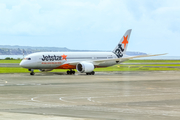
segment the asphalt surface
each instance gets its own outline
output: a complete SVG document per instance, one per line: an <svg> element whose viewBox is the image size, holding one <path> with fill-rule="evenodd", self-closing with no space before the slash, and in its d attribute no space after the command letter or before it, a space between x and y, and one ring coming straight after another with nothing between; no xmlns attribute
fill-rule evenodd
<svg viewBox="0 0 180 120"><path fill-rule="evenodd" d="M20 67L18 63L0 63L0 67Z"/></svg>
<svg viewBox="0 0 180 120"><path fill-rule="evenodd" d="M60 120L58 119L67 120L92 120L96 119L117 120L165 120L180 120L180 72L176 71L171 71L167 72L161 71L157 72L100 72L93 76L87 76L83 74L67 75L63 73L36 73L35 76L30 76L29 73L17 74L0 74L0 120Z"/></svg>

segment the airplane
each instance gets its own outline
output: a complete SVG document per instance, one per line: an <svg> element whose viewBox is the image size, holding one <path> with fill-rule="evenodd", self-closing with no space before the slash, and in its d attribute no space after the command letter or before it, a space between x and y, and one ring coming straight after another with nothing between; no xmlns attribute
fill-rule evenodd
<svg viewBox="0 0 180 120"><path fill-rule="evenodd" d="M149 55L129 56L125 55L129 42L130 36L132 29L128 29L125 33L117 45L112 52L39 52L31 54L27 56L23 59L19 65L24 68L26 68L30 71L30 75L34 75L34 69L38 69L42 72L50 71L54 69L68 69L66 74L75 74L75 68L78 72L82 73L86 73L86 75L93 75L95 74L94 69L97 68L107 67L119 64L130 59L143 57L154 56L164 55L165 54Z"/></svg>

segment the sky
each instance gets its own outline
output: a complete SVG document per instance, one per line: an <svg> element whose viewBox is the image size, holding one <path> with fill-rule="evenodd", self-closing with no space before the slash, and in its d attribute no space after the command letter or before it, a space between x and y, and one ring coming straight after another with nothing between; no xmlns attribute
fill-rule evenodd
<svg viewBox="0 0 180 120"><path fill-rule="evenodd" d="M129 44L127 50L132 51L144 52L150 54L168 53L168 56L180 56L179 52L180 50L180 0L0 0L0 45L11 45L30 46L53 47L66 47L70 49L83 50L105 50L109 51L113 50L121 38L128 29L132 29Z"/></svg>

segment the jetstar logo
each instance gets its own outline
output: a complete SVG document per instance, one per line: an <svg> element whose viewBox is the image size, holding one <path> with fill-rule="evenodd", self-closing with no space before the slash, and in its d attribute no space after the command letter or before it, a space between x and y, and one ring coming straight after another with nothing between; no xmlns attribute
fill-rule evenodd
<svg viewBox="0 0 180 120"><path fill-rule="evenodd" d="M124 44L124 50L126 48L126 44L128 44L128 39L127 41L128 36L129 35L125 36L127 37L123 36L124 38L123 42L121 43Z"/></svg>
<svg viewBox="0 0 180 120"><path fill-rule="evenodd" d="M123 35L124 39L122 42L122 44L117 44L119 45L118 46L116 50L115 49L115 54L116 54L118 58L123 57L123 54L124 50L125 49L127 44L128 44L128 39L127 41L128 37L128 34L126 37L124 36ZM123 43L124 45L124 49L123 47L122 45Z"/></svg>
<svg viewBox="0 0 180 120"><path fill-rule="evenodd" d="M54 55L55 56L47 55L48 56L43 55L42 61L54 61L67 60L66 57L68 56L63 54L62 56L58 56Z"/></svg>
<svg viewBox="0 0 180 120"><path fill-rule="evenodd" d="M67 60L66 57L68 56L63 54L63 55L61 56L63 61L63 59Z"/></svg>

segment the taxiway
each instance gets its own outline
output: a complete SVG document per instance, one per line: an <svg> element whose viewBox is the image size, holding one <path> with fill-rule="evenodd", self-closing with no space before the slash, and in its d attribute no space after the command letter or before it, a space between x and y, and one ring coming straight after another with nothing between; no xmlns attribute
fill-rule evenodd
<svg viewBox="0 0 180 120"><path fill-rule="evenodd" d="M167 120L171 119L176 120L180 120L180 72L178 71L156 71L152 72L98 72L93 76L87 76L83 74L70 75L66 75L63 73L38 73L34 76L30 76L29 73L15 74L0 74L0 120L13 120L17 119L22 120L26 119L33 120L41 119L46 120L54 120L58 119L71 120L80 120L105 119L109 120L113 119L144 120Z"/></svg>

